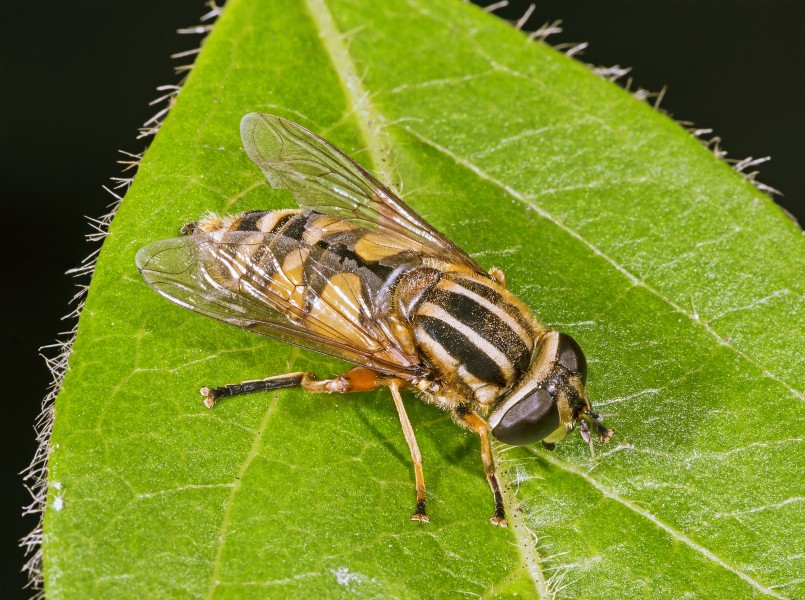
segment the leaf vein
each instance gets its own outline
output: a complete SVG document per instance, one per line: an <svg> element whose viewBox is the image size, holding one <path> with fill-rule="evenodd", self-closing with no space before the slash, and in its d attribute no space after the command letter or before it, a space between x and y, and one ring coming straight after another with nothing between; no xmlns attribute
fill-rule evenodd
<svg viewBox="0 0 805 600"><path fill-rule="evenodd" d="M600 492L604 497L617 502L633 512L643 517L667 533L676 540L681 542L708 559L736 575L760 592L775 598L785 599L786 597L763 585L738 568L731 565L708 548L696 542L682 532L664 522L657 516L645 509L638 506L615 491L608 488L600 482L591 477L577 466L559 459L549 454L538 453L533 449L529 449L531 453L548 462L555 467L578 476L582 478Z"/></svg>
<svg viewBox="0 0 805 600"><path fill-rule="evenodd" d="M277 406L278 400L275 396L270 403L262 419L249 451L244 461L238 471L225 504L223 512L223 516L217 537L218 541L213 571L210 580L206 597L208 599L212 598L220 582L223 553L230 522L232 509L235 503L235 499L241 488L244 476L250 465L258 455L264 433Z"/></svg>

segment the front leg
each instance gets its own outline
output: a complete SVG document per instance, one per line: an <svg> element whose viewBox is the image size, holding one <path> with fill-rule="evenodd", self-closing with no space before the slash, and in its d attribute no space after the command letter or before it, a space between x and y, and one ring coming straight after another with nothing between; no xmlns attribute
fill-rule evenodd
<svg viewBox="0 0 805 600"><path fill-rule="evenodd" d="M505 512L500 483L496 473L489 435L490 427L486 421L464 406L460 406L453 410L453 416L458 423L467 429L479 434L481 442L481 454L485 469L486 477L493 494L495 503L495 515L489 520L492 524L507 528Z"/></svg>

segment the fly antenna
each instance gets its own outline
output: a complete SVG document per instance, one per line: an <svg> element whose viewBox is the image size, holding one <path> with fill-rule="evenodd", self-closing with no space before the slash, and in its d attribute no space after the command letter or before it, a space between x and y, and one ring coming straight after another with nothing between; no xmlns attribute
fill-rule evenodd
<svg viewBox="0 0 805 600"><path fill-rule="evenodd" d="M601 443L605 443L613 436L613 430L608 428L603 422L604 416L599 413L592 411L588 411L585 416L589 415L591 420L591 424L600 438Z"/></svg>
<svg viewBox="0 0 805 600"><path fill-rule="evenodd" d="M595 462L595 458L594 446L592 438L590 434L590 417L588 413L584 413L581 420L580 433L585 442L587 442L590 450L591 457Z"/></svg>

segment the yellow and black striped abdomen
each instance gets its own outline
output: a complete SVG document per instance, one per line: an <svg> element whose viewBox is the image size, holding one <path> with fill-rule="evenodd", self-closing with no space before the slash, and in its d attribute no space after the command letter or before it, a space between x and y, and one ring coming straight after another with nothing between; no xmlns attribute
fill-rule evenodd
<svg viewBox="0 0 805 600"><path fill-rule="evenodd" d="M444 379L465 384L482 404L492 403L501 393L515 383L529 366L537 336L536 326L520 302L491 278L472 273L443 273L423 295L410 316L415 339L420 352L425 355Z"/></svg>
<svg viewBox="0 0 805 600"><path fill-rule="evenodd" d="M369 310L362 317L375 318L384 310L383 290L406 270L416 268L421 261L420 255L403 240L388 234L380 235L368 229L357 226L347 220L309 210L281 210L277 211L253 211L214 222L215 228L235 232L251 232L268 234L265 243L253 245L251 252L251 263L261 266L261 271L277 285L292 285L298 294L302 288L294 280L304 281L305 292L312 300L321 295L326 286L336 284L335 277L347 277L357 279L351 283L351 292L359 294ZM275 278L274 271L278 265L285 273ZM288 239L299 243L288 243Z"/></svg>
<svg viewBox="0 0 805 600"><path fill-rule="evenodd" d="M244 328L295 343L404 379L420 379L429 372L415 350L410 330L396 318L391 309L394 283L408 272L421 267L422 255L403 236L389 232L380 233L356 225L345 219L308 210L280 210L276 211L253 211L230 217L210 216L182 228L190 237L158 252L165 256L172 251L173 263L167 266L170 272L188 273L187 279L203 291L204 311Z"/></svg>

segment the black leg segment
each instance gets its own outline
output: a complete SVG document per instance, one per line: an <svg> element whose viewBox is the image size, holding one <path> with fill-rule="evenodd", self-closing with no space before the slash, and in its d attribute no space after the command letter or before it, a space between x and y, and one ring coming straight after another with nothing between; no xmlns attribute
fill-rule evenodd
<svg viewBox="0 0 805 600"><path fill-rule="evenodd" d="M268 391L299 386L302 385L303 381L308 374L303 372L275 376L261 380L248 381L237 384L230 384L220 387L214 388L202 387L200 391L201 395L204 396L204 404L211 409L218 400L229 397L257 392Z"/></svg>

